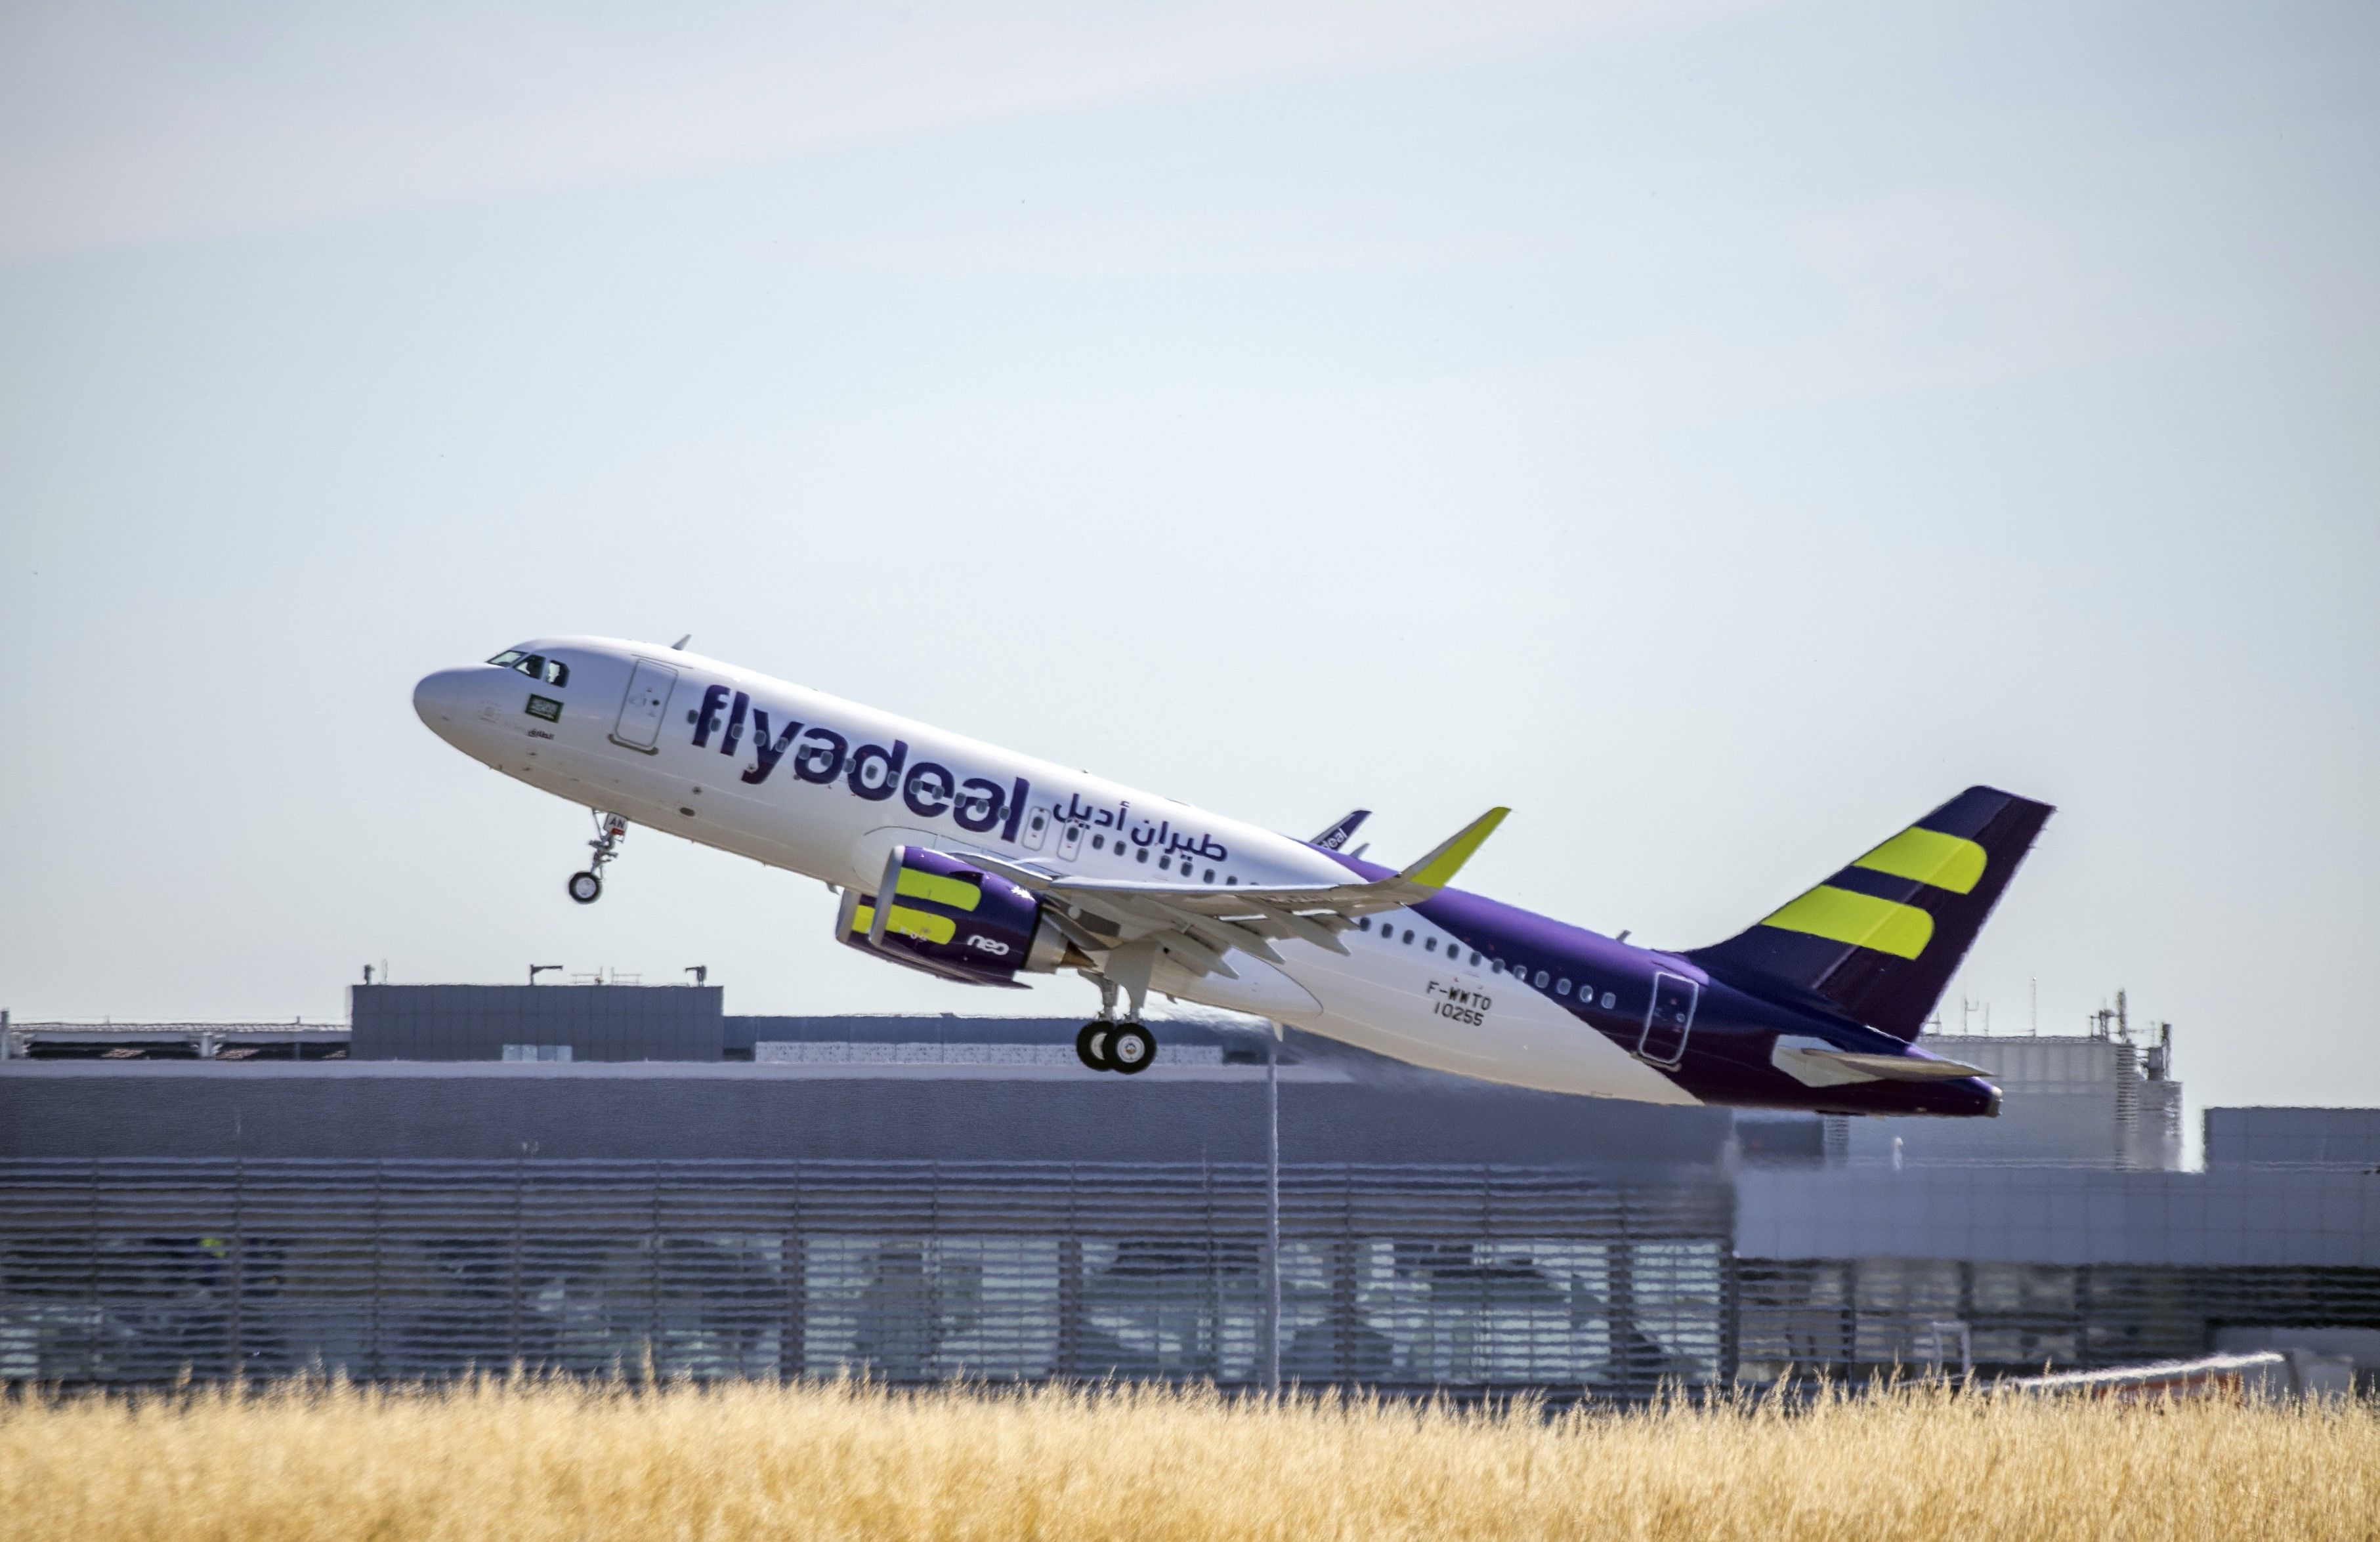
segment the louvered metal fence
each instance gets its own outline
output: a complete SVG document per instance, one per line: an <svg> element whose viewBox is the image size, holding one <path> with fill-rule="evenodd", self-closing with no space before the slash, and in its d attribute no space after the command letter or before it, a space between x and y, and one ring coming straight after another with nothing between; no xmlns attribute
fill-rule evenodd
<svg viewBox="0 0 2380 1542"><path fill-rule="evenodd" d="M2346 1268L2102 1265L2075 1266L1914 1258L1745 1260L1737 1261L1740 1368L1745 1379L1768 1382L1790 1374L1851 1379L1940 1368L1991 1376L2117 1366L2208 1354L2224 1328L2261 1327L2380 1329L2380 1269Z"/></svg>
<svg viewBox="0 0 2380 1542"><path fill-rule="evenodd" d="M503 1367L707 1378L867 1373L893 1383L1114 1377L1247 1383L1260 1377L1267 1315L1264 1170L1259 1166L541 1160L500 1164L407 1160L0 1161L0 1380L119 1385L334 1371L364 1380L432 1378ZM1717 1181L1610 1186L1560 1170L1297 1165L1282 1172L1281 1337L1283 1378L1374 1387L1641 1398L1664 1382L1713 1386L1733 1377L1730 1190Z"/></svg>

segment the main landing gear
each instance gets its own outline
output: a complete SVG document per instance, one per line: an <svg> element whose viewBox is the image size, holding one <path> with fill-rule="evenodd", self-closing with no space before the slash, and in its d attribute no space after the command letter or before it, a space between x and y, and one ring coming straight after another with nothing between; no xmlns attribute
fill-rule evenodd
<svg viewBox="0 0 2380 1542"><path fill-rule="evenodd" d="M1107 974L1087 973L1099 987L1101 1002L1099 1015L1078 1030L1075 1046L1078 1058L1087 1069L1134 1075L1146 1069L1156 1059L1157 1048L1153 1036L1136 1021L1116 1021L1119 990L1116 980ZM1139 989L1131 990L1127 1010L1136 1018L1142 1007L1143 994Z"/></svg>
<svg viewBox="0 0 2380 1542"><path fill-rule="evenodd" d="M1076 1054L1086 1067L1095 1071L1111 1071L1129 1075L1144 1071L1156 1058L1157 1049L1153 1037L1142 1025L1102 1018L1087 1023L1079 1031L1075 1041Z"/></svg>
<svg viewBox="0 0 2380 1542"><path fill-rule="evenodd" d="M594 854L589 869L570 876L566 887L570 898L582 905L591 904L601 897L602 887L601 872L604 867L616 858L627 830L627 821L621 816L598 809L592 810L598 837L589 844Z"/></svg>

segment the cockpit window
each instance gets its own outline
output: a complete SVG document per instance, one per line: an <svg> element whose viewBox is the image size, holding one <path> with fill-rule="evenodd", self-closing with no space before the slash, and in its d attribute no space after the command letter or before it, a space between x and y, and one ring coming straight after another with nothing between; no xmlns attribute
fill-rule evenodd
<svg viewBox="0 0 2380 1542"><path fill-rule="evenodd" d="M486 661L490 664L512 669L535 680L557 686L566 686L569 676L568 665L562 661L514 649L505 650Z"/></svg>

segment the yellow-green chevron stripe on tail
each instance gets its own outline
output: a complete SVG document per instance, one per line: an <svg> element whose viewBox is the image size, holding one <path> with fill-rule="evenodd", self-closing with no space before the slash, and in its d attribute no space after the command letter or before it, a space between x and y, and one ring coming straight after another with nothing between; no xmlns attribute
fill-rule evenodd
<svg viewBox="0 0 2380 1542"><path fill-rule="evenodd" d="M1763 925L1864 947L1913 960L1921 954L1933 935L1934 919L1922 909L1822 884L1808 892L1764 919Z"/></svg>
<svg viewBox="0 0 2380 1542"><path fill-rule="evenodd" d="M1962 894L1971 892L1983 877L1988 861L1984 847L1973 841L1919 827L1910 827L1856 860L1853 866L1906 879Z"/></svg>

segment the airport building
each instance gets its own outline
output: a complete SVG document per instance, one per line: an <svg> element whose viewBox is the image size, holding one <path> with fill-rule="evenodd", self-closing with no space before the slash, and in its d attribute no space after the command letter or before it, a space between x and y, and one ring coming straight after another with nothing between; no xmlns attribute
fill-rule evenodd
<svg viewBox="0 0 2380 1542"><path fill-rule="evenodd" d="M1158 1023L1159 1063L1135 1077L1087 1072L1073 1056L1074 1019L732 1016L716 987L357 987L346 1025L0 1025L0 1379L126 1384L321 1370L381 1380L511 1366L705 1377L868 1373L893 1381L1121 1377L1262 1381L1274 1348L1282 1379L1465 1395L1522 1390L1630 1402L1658 1389L1933 1367L2022 1374L2236 1348L2314 1347L2380 1378L2380 1110L2210 1110L2204 1171L2182 1172L2169 1039L2139 1044L2119 1026L2072 1038L1941 1038L1928 1046L2002 1077L2007 1111L1992 1123L1766 1118L1534 1094L1419 1071L1293 1031L1281 1040L1224 1026Z"/></svg>

